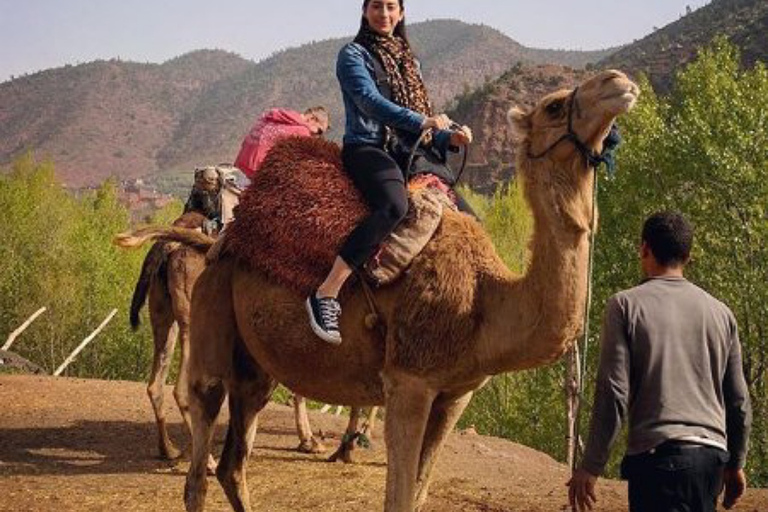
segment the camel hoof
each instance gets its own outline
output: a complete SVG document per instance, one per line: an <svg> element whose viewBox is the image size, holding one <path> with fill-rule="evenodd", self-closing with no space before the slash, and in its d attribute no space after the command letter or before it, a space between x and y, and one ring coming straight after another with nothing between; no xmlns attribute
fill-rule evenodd
<svg viewBox="0 0 768 512"><path fill-rule="evenodd" d="M345 444L343 444L326 460L329 462L342 462L346 464L350 464L354 462L352 456L352 450L348 448Z"/></svg>
<svg viewBox="0 0 768 512"><path fill-rule="evenodd" d="M324 453L328 450L322 443L318 441L313 437L308 441L303 441L297 446L297 451L301 453L312 454L319 454Z"/></svg>
<svg viewBox="0 0 768 512"><path fill-rule="evenodd" d="M160 446L160 458L165 460L174 461L182 457L184 453L173 445L171 443L169 446Z"/></svg>

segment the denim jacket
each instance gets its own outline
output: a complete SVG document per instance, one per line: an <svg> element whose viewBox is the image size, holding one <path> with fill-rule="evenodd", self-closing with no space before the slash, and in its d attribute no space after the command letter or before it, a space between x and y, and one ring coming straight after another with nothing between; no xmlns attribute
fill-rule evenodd
<svg viewBox="0 0 768 512"><path fill-rule="evenodd" d="M352 42L345 45L338 54L336 72L341 88L346 113L345 130L343 140L345 144L367 144L383 147L385 143L385 125L395 129L402 135L407 134L405 142L410 145L415 143L421 131L421 127L426 117L422 114L400 106L387 99L380 93L375 79L374 56L360 44ZM433 139L435 148L444 157L449 148L451 131L442 130L435 133Z"/></svg>

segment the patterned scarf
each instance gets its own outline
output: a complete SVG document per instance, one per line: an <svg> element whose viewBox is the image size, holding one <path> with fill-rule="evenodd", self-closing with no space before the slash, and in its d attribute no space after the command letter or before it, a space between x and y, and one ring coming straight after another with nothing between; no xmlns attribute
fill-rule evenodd
<svg viewBox="0 0 768 512"><path fill-rule="evenodd" d="M377 33L367 26L363 26L354 41L363 46L380 61L387 75L392 93L392 101L401 106L420 113L428 117L432 116L433 112L424 83L412 50L404 39L396 35L384 36Z"/></svg>

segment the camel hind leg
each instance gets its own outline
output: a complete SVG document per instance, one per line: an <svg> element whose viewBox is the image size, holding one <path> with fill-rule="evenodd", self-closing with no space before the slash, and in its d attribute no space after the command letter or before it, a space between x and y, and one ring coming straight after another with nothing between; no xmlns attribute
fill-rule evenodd
<svg viewBox="0 0 768 512"><path fill-rule="evenodd" d="M236 345L233 363L233 372L228 384L230 417L229 426L223 452L216 473L219 480L231 505L236 512L250 512L250 506L245 467L246 461L252 449L257 428L258 413L264 408L276 386L276 381L261 368L240 343Z"/></svg>
<svg viewBox="0 0 768 512"><path fill-rule="evenodd" d="M172 460L181 456L181 452L170 439L166 424L166 414L164 404L164 386L166 382L172 360L178 332L168 295L163 286L158 286L158 281L152 283L148 300L154 345L154 352L152 369L147 388L147 392L155 415L158 434L158 445L160 457L165 459Z"/></svg>
<svg viewBox="0 0 768 512"><path fill-rule="evenodd" d="M215 423L225 396L225 389L222 379L201 379L190 381L189 408L191 421L192 449L191 463L187 475L184 493L184 499L187 512L203 512L207 490L207 480L208 462L210 457L211 443L214 431Z"/></svg>
<svg viewBox="0 0 768 512"><path fill-rule="evenodd" d="M297 449L299 452L315 454L323 453L326 449L324 445L319 441L315 437L313 433L309 422L306 403L306 399L302 396L294 393L292 399L294 406L294 410L297 433L299 437L300 443Z"/></svg>

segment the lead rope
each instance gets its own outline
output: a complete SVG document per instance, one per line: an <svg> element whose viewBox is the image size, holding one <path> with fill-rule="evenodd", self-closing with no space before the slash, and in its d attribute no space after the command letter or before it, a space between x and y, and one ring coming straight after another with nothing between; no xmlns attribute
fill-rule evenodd
<svg viewBox="0 0 768 512"><path fill-rule="evenodd" d="M594 257L596 225L597 204L598 194L598 178L597 167L594 167L593 200L590 236L589 242L590 244L588 264L587 285L587 295L584 312L583 351L582 367L579 369L578 382L576 413L574 431L574 444L572 456L572 472L576 470L577 464L577 457L579 453L580 437L580 419L582 406L584 385L583 384L587 369L590 325L590 319L592 296L592 288Z"/></svg>
<svg viewBox="0 0 768 512"><path fill-rule="evenodd" d="M386 340L386 334L387 330L381 315L379 311L372 291L364 273L360 271L357 271L357 275L364 293L370 312L364 318L364 326L370 330L374 330L379 334L381 343Z"/></svg>

